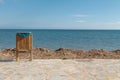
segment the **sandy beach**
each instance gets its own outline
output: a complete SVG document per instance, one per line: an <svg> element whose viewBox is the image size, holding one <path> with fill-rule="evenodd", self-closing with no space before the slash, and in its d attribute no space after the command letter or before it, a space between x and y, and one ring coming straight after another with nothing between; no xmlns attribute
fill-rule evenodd
<svg viewBox="0 0 120 80"><path fill-rule="evenodd" d="M31 62L29 61L22 61L18 62L14 61L0 62L0 80L120 80L120 60L118 59L83 59L78 59L70 60L72 59L67 60L57 59L36 59Z"/></svg>
<svg viewBox="0 0 120 80"><path fill-rule="evenodd" d="M55 50L50 50L43 48L35 48L32 50L33 56L33 61L29 61L29 55L26 53L20 53L19 55L21 60L18 62L15 61L15 54L16 50L13 48L9 48L11 49L5 49L0 51L0 80L119 80L120 78L120 70L119 72L120 66L120 50L109 51L105 50L80 50L66 49L62 48Z"/></svg>

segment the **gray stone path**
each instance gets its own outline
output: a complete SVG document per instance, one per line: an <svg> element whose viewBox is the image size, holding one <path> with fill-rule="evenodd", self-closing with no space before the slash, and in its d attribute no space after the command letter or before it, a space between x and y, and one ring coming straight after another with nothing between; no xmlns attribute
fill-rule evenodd
<svg viewBox="0 0 120 80"><path fill-rule="evenodd" d="M40 60L33 60L32 62L26 61L14 62L16 61L0 61L0 80L120 80L120 60L108 59L90 59L92 60L87 59L69 60L51 59L42 60L44 59Z"/></svg>

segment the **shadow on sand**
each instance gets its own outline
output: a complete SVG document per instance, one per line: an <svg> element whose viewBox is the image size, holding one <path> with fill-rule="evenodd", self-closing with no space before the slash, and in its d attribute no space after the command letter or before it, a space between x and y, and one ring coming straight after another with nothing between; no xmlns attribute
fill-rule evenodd
<svg viewBox="0 0 120 80"><path fill-rule="evenodd" d="M14 62L14 60L0 60L0 62Z"/></svg>

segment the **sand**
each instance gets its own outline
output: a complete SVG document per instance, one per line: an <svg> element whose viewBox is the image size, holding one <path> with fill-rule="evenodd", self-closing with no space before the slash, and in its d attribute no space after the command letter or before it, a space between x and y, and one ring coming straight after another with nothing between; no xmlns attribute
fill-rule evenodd
<svg viewBox="0 0 120 80"><path fill-rule="evenodd" d="M101 50L94 49L90 50L78 50L70 49L60 48L56 50L51 50L43 48L33 48L32 52L33 54L33 58L36 59L65 59L63 60L68 59L120 59L120 50L112 50L114 51L105 50L101 49ZM15 48L10 48L8 49L4 49L0 51L0 60L11 60L15 59L16 55L16 53L15 55L16 52ZM20 59L27 59L29 58L29 54L28 53L24 53L22 52L23 53L19 53Z"/></svg>

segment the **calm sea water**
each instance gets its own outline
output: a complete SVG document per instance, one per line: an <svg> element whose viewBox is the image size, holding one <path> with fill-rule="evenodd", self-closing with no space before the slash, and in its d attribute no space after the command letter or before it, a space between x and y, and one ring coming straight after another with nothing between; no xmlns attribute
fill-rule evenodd
<svg viewBox="0 0 120 80"><path fill-rule="evenodd" d="M63 47L61 48L65 48L82 49L88 49L86 50L95 49L108 49L106 50L120 49L120 30L33 30L35 29L28 30L12 29L8 30L2 29L0 31L0 49L9 48L15 48L16 42L16 33L19 32L32 32L33 36L33 47L41 47L51 49L57 49Z"/></svg>

